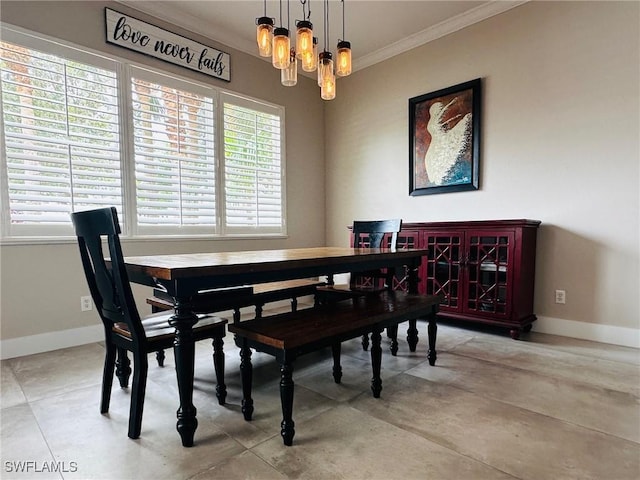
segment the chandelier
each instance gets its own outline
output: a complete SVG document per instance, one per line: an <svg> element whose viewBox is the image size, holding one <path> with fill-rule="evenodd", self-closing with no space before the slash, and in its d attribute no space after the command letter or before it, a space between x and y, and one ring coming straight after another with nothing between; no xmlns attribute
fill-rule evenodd
<svg viewBox="0 0 640 480"><path fill-rule="evenodd" d="M344 0L341 0L342 8L342 37L337 44L335 66L332 52L328 51L329 25L329 0L323 0L323 51L318 54L318 38L314 36L313 25L311 19L310 0L300 0L302 7L303 19L296 21L296 29L295 46L292 46L289 36L290 18L290 1L286 0L287 16L287 27L283 27L282 0L279 0L280 27L274 28L274 19L267 16L266 0L264 0L264 15L256 19L257 29L257 43L260 56L265 57L271 57L273 66L281 72L281 83L285 86L293 86L297 85L298 62L304 72L312 72L317 70L317 79L321 92L321 98L325 100L331 100L335 98L336 92L336 77L349 76L352 70L351 43L345 40L345 15Z"/></svg>

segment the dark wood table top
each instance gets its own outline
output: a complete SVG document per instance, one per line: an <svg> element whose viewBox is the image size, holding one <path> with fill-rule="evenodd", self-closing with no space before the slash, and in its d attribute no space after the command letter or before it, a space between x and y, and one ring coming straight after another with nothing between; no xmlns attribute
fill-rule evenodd
<svg viewBox="0 0 640 480"><path fill-rule="evenodd" d="M229 252L200 253L125 257L126 268L131 280L135 282L150 285L161 283L189 283L196 280L200 287L212 288L316 276L361 271L388 266L397 266L410 263L427 254L427 249L406 249L394 251L390 249L360 249L336 247L313 247L308 248Z"/></svg>

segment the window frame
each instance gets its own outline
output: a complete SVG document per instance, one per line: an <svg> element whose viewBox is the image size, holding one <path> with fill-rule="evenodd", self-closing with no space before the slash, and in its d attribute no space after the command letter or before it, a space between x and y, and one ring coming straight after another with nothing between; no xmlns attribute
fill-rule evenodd
<svg viewBox="0 0 640 480"><path fill-rule="evenodd" d="M120 159L123 215L121 215L122 239L127 240L155 240L160 241L183 240L226 240L236 238L283 238L287 236L285 107L267 101L242 94L184 76L118 57L0 22L0 37L4 41L64 58L115 71L117 77L120 131ZM166 228L156 234L137 224L137 213L135 183L134 139L131 80L136 72L144 72L153 78L161 78L181 89L186 85L195 88L194 93L205 94L213 99L214 148L216 215L216 227L209 231L199 228ZM280 134L281 223L279 228L228 228L225 224L226 214L224 190L225 184L223 102L232 98L232 103L279 116ZM6 173L5 137L3 133L0 137L0 147L2 154L0 161L0 245L40 243L67 243L75 241L70 220L68 233L36 224L22 229L29 234L16 234L12 228L9 207L8 179ZM0 115L0 131L4 132L4 115ZM0 95L0 108L3 99Z"/></svg>

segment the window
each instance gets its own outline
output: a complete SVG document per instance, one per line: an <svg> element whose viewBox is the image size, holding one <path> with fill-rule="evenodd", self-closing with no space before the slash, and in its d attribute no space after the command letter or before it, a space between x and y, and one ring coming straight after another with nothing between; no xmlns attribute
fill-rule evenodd
<svg viewBox="0 0 640 480"><path fill-rule="evenodd" d="M285 234L284 199L284 113L282 108L192 82L75 49L4 28L0 47L0 88L2 95L2 129L4 134L2 168L2 238L66 236L73 235L69 214L73 211L115 205L119 212L126 236Z"/></svg>
<svg viewBox="0 0 640 480"><path fill-rule="evenodd" d="M281 154L283 119L277 110L267 105L257 107L254 102L247 102L240 98L227 94L222 96L223 107L225 192L226 204L225 223L229 231L240 232L248 232L255 230L278 231L283 221L282 201L283 193Z"/></svg>

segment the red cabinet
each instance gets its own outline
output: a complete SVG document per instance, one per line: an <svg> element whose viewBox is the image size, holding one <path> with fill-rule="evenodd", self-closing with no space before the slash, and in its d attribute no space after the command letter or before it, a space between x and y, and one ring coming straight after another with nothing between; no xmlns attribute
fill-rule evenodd
<svg viewBox="0 0 640 480"><path fill-rule="evenodd" d="M522 331L528 331L536 317L533 310L535 271L536 239L539 221L529 220L497 220L490 221L448 222L409 224L402 227L414 231L419 230L421 234L419 245L429 251L428 256L422 267L420 288L423 293L444 295L445 299L440 308L439 317L488 324L509 328L512 338L517 339Z"/></svg>
<svg viewBox="0 0 640 480"><path fill-rule="evenodd" d="M439 318L488 324L509 329L512 338L517 339L522 331L529 331L536 318L533 307L535 272L536 238L540 220L493 220L480 221L404 223L398 238L397 249L416 247L428 249L428 256L421 266L419 289L421 293L443 295L445 300L440 307ZM396 272L393 288L406 289L404 272Z"/></svg>

